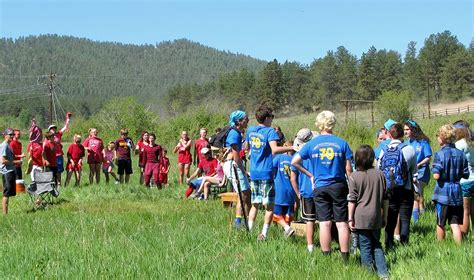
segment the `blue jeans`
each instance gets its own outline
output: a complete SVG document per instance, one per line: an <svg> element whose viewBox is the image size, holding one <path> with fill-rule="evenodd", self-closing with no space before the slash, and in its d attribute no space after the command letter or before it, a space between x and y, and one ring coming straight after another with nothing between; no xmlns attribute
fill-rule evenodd
<svg viewBox="0 0 474 280"><path fill-rule="evenodd" d="M388 277L388 271L387 266L382 247L380 241L381 230L379 229L375 230L357 229L357 232L359 236L359 244L361 261L362 265L366 266L369 270L373 271L375 264L376 271L379 277Z"/></svg>

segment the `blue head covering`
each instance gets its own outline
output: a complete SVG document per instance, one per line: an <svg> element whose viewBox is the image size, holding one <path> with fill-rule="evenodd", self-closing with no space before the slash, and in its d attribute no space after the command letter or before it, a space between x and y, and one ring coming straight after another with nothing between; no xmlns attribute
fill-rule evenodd
<svg viewBox="0 0 474 280"><path fill-rule="evenodd" d="M235 123L239 120L245 117L246 115L246 113L242 111L238 110L231 112L229 119L229 124L231 127L235 127Z"/></svg>
<svg viewBox="0 0 474 280"><path fill-rule="evenodd" d="M391 126L395 124L396 123L398 123L392 119L388 119L384 124L384 128L387 130L390 130Z"/></svg>

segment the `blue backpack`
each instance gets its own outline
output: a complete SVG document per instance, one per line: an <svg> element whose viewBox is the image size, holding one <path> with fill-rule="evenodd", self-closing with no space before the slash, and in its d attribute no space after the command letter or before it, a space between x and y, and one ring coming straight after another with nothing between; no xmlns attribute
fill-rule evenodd
<svg viewBox="0 0 474 280"><path fill-rule="evenodd" d="M409 177L408 165L403 155L402 150L406 145L404 142L394 147L390 147L388 146L383 149L384 152L380 160L379 169L383 172L386 179L386 185L388 190L399 187L403 187L408 183Z"/></svg>

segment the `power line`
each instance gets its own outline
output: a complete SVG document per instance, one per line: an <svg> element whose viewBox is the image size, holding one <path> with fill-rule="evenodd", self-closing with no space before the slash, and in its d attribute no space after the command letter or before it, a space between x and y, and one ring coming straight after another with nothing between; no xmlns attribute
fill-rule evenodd
<svg viewBox="0 0 474 280"><path fill-rule="evenodd" d="M44 94L40 94L42 95L37 95L30 97L26 97L17 99L13 99L4 101L0 101L3 103L1 104L7 103L20 101L32 99L40 97L48 96Z"/></svg>
<svg viewBox="0 0 474 280"><path fill-rule="evenodd" d="M33 90L43 89L46 87L43 85L32 85L34 86L29 86L20 88L8 89L0 90L0 95L8 95L22 93L27 92Z"/></svg>

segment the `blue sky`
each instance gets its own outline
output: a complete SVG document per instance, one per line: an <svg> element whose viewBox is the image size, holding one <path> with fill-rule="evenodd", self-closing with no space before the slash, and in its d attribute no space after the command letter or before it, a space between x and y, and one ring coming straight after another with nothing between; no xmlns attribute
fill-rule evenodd
<svg viewBox="0 0 474 280"><path fill-rule="evenodd" d="M282 62L286 60L309 64L316 58L324 56L328 50L333 50L342 45L358 57L372 45L379 49L394 49L404 55L408 41L418 41L417 48L422 47L424 39L431 34L449 30L465 45L468 46L473 36L473 5L471 1L381 0L349 1L345 0L323 1L286 1L270 0L239 1L233 0L143 1L88 1L48 1L0 0L0 37L16 38L20 36L47 34L69 35L87 38L98 41L111 41L138 44L154 44L166 40L185 38L222 50L241 53L265 60L277 59Z"/></svg>

